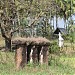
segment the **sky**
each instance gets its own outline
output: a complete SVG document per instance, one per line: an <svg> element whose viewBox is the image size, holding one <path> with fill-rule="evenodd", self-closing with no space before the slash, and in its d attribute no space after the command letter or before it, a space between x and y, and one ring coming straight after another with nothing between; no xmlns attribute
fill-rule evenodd
<svg viewBox="0 0 75 75"><path fill-rule="evenodd" d="M58 27L60 28L64 28L64 19L62 18L63 19L59 18L58 19ZM56 17L54 17L54 29L56 29ZM73 15L72 18L73 21L74 19L74 25L75 23L75 15Z"/></svg>

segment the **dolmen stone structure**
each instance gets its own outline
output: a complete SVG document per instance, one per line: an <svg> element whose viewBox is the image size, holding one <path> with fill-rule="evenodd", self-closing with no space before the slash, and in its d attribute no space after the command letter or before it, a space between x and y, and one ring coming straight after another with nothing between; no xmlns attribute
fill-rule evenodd
<svg viewBox="0 0 75 75"><path fill-rule="evenodd" d="M26 64L29 62L32 63L37 64L35 63L41 64L45 64L43 63L48 64L48 50L49 52L48 48L49 50L50 41L45 38L41 37L35 38L36 37L24 38L18 37L20 38L16 38L12 40L12 44L16 47L15 55L16 67L18 69L23 68L25 65Z"/></svg>

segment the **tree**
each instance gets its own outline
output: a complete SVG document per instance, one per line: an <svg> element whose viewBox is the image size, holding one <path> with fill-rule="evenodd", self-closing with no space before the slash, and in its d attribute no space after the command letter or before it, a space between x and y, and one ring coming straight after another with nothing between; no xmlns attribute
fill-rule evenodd
<svg viewBox="0 0 75 75"><path fill-rule="evenodd" d="M74 15L75 8L75 4L74 0L56 0L56 2L60 8L61 9L60 14L59 12L60 17L64 18L64 23L65 21L64 26L64 28L68 27L66 25L66 20L68 20L69 16L70 18L73 13Z"/></svg>
<svg viewBox="0 0 75 75"><path fill-rule="evenodd" d="M30 23L28 24L31 29L34 29L34 26L35 26L36 22L39 20L39 18L41 18L43 16L45 17L46 14L46 17L48 19L52 17L48 17L52 15L54 15L54 12L56 7L55 0L47 0L46 2L45 0L36 0L36 1L34 0L32 1L32 3L27 0L25 1L23 0L23 1L17 0L20 3L17 4L17 6L20 5L20 7L17 8L20 10L20 7L23 7L21 8L23 10L22 13L25 13L25 15L23 14L23 16L21 15L20 18L24 18L24 17L27 18L29 16L30 18L33 19L32 23L30 24ZM39 16L39 18L36 20L37 17ZM45 26L45 30L47 26ZM49 13L52 12L52 14ZM45 21L48 22L48 21ZM20 14L20 12L19 13ZM28 1L28 2L27 1ZM55 5L55 6L54 5ZM35 20L36 20L36 21Z"/></svg>
<svg viewBox="0 0 75 75"><path fill-rule="evenodd" d="M2 12L0 14L1 18L0 19L1 24L0 22L0 27L3 39L4 37L5 39L5 46L6 50L11 50L11 45L12 31L12 27L14 20L16 17L16 11L15 7L14 0L9 1L11 0L7 0L5 1L1 0L0 3L1 1L1 5L0 9Z"/></svg>
<svg viewBox="0 0 75 75"><path fill-rule="evenodd" d="M22 22L24 22L20 20L27 18L28 16L32 19L34 20L30 23L28 23L29 28L33 29L35 25L41 17L44 17L42 16L46 17L46 22L44 22L45 24L44 28L45 26L45 32L47 32L48 22L49 17L47 16L55 15L54 13L55 9L55 8L57 4L56 3L54 7L54 5L51 5L55 3L55 0L21 0L23 1L19 0L1 0L0 3L1 3L0 6L0 11L2 11L0 15L1 15L0 20L1 21L0 26L1 31L2 35L5 39L6 50L11 50L11 45L12 33L13 33L18 30L20 34L22 29L23 31L23 27ZM51 10L52 13L53 14L49 15Z"/></svg>

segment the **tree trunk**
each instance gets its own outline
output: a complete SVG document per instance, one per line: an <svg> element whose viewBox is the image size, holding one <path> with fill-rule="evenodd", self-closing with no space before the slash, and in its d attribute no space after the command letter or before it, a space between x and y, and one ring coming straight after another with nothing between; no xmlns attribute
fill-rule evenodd
<svg viewBox="0 0 75 75"><path fill-rule="evenodd" d="M6 51L11 51L11 39L6 39L5 37L5 47Z"/></svg>
<svg viewBox="0 0 75 75"><path fill-rule="evenodd" d="M57 18L58 20L57 13L57 9L56 12L56 28L58 27Z"/></svg>
<svg viewBox="0 0 75 75"><path fill-rule="evenodd" d="M21 36L21 34L20 23L19 13L17 11L17 13L18 25L19 29L17 35L17 36Z"/></svg>
<svg viewBox="0 0 75 75"><path fill-rule="evenodd" d="M53 17L53 31L54 29L54 15Z"/></svg>
<svg viewBox="0 0 75 75"><path fill-rule="evenodd" d="M66 30L66 16L65 12L67 11L63 11L64 19L64 27Z"/></svg>
<svg viewBox="0 0 75 75"><path fill-rule="evenodd" d="M9 36L5 33L4 28L0 25L1 33L3 38L5 39L5 51L11 51L11 37L10 36L13 36L11 35L11 31ZM9 38L10 37L10 38Z"/></svg>

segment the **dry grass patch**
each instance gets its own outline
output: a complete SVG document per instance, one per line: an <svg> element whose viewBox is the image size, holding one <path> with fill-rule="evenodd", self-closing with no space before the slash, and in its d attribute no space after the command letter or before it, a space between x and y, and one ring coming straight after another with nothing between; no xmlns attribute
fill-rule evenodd
<svg viewBox="0 0 75 75"><path fill-rule="evenodd" d="M3 37L0 35L0 47L3 47L5 42Z"/></svg>

